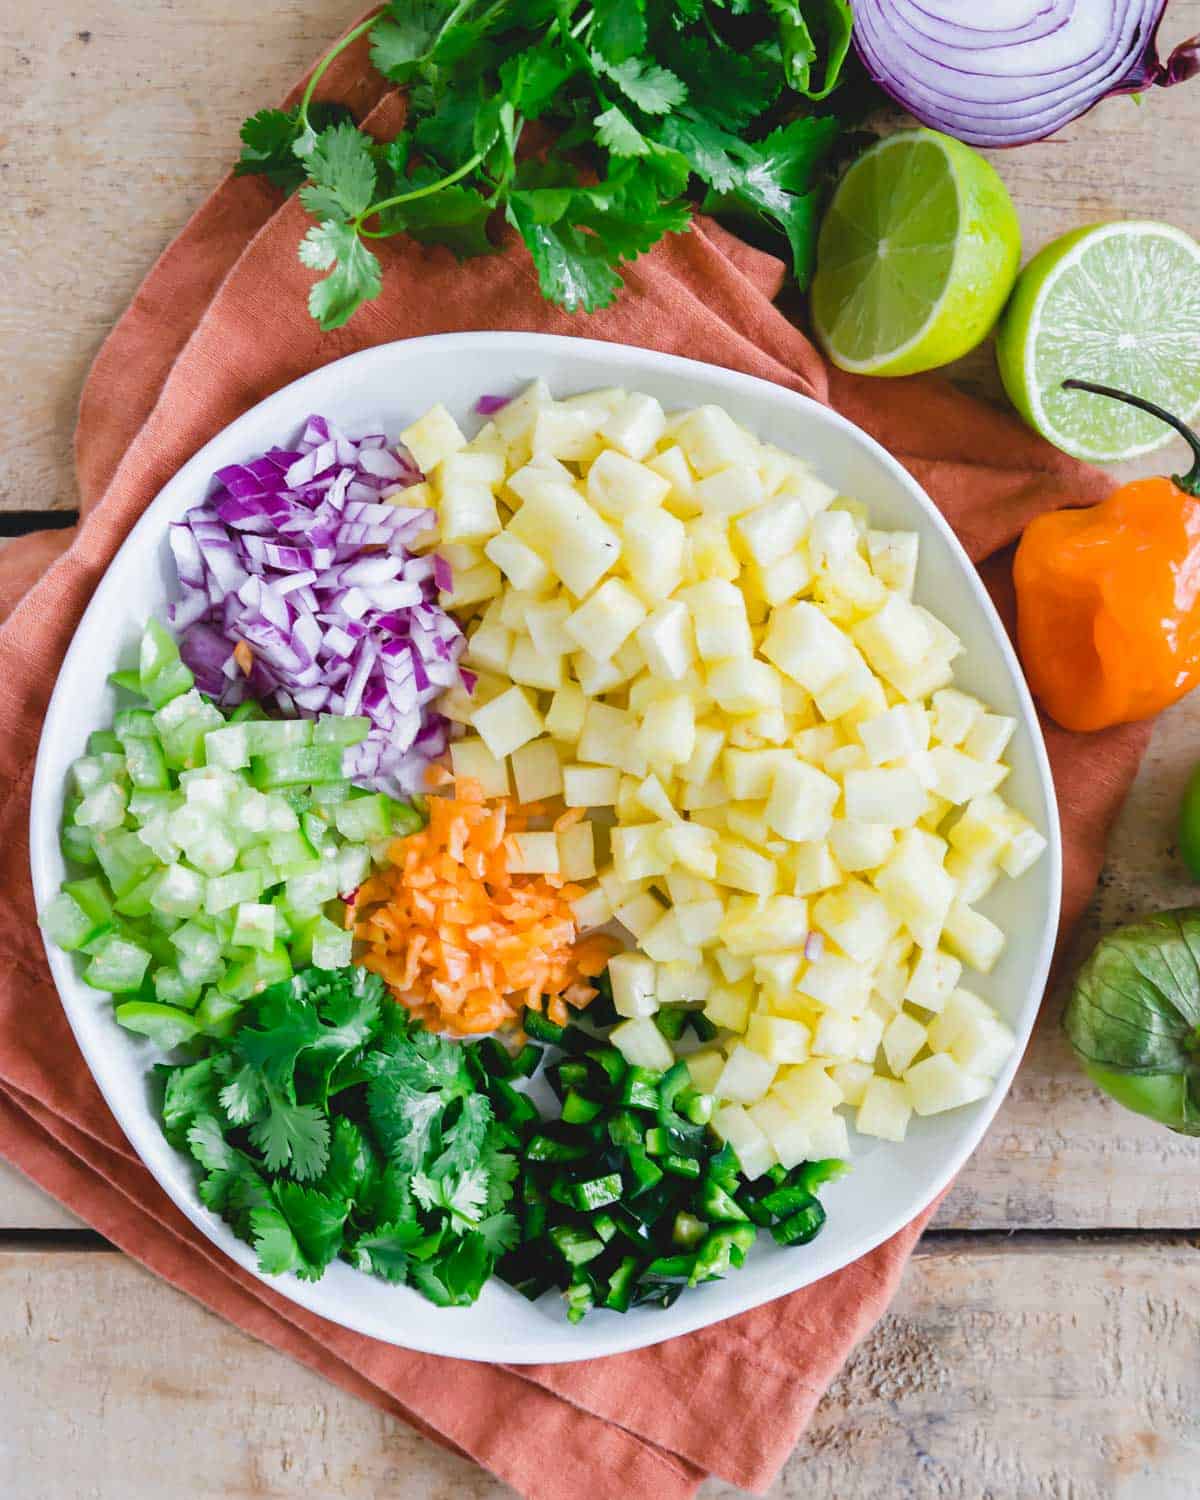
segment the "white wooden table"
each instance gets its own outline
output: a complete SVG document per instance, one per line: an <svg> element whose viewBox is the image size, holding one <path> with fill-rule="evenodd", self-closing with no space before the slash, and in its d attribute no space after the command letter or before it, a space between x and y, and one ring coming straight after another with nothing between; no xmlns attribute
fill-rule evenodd
<svg viewBox="0 0 1200 1500"><path fill-rule="evenodd" d="M852 1358L775 1488L775 1496L925 1500L1177 1500L1200 1492L1200 1147L1111 1107L1082 1078L1057 1030L1062 996L1052 996L1009 1100L918 1251L892 1312ZM0 531L28 527L31 513L75 506L70 447L75 402L88 361L152 260L228 165L242 116L279 95L352 12L339 0L190 1L10 0L0 13L0 340ZM114 1252L8 1169L0 1166L0 1495L15 1500L139 1500L306 1496L306 1500L501 1496L506 1488L219 1321ZM1111 217L1161 217L1200 234L1200 82L1145 101L1113 100L1051 141L996 158L1020 210L1029 251L1071 226ZM1179 790L1200 750L1200 699L1166 715L1111 843L1109 863L1079 944L1135 913L1195 899L1171 847ZM1169 43L1200 29L1200 0L1174 0L1163 34ZM971 390L998 396L988 349L956 372ZM1140 472L1179 463L1171 449Z"/></svg>

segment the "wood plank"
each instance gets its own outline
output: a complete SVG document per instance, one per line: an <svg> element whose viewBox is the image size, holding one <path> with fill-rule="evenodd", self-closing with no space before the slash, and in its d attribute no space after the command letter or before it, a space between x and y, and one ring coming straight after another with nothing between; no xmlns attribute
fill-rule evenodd
<svg viewBox="0 0 1200 1500"><path fill-rule="evenodd" d="M1052 1238L1021 1242L981 1240L933 1244L916 1257L892 1312L854 1354L771 1494L777 1500L815 1495L860 1500L895 1494L922 1500L1071 1496L1071 1500L1192 1500L1200 1445L1200 1262L1194 1242L1079 1243ZM155 1500L162 1495L372 1500L383 1493L405 1500L437 1495L497 1500L513 1492L227 1325L115 1254L53 1255L28 1251L0 1253L0 1401L7 1417L0 1455L0 1493L107 1500ZM708 1500L727 1500L740 1492L714 1481L702 1490ZM168 1444L147 1440L169 1430Z"/></svg>
<svg viewBox="0 0 1200 1500"><path fill-rule="evenodd" d="M6 1230L19 1229L63 1230L85 1227L79 1219L6 1162L0 1161L0 1235Z"/></svg>

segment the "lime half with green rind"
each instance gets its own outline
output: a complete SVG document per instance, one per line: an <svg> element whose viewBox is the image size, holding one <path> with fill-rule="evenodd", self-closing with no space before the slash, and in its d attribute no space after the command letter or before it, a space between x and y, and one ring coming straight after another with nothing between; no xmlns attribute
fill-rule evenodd
<svg viewBox="0 0 1200 1500"><path fill-rule="evenodd" d="M1094 462L1116 463L1154 451L1172 439L1171 429L1154 417L1104 397L1061 389L1064 379L1075 378L1105 384L1154 402L1188 422L1200 411L1200 245L1180 229L1150 220L1091 225L1068 233L1044 248L1023 271L997 331L997 362L1007 394L1029 425L1066 453Z"/></svg>
<svg viewBox="0 0 1200 1500"><path fill-rule="evenodd" d="M1009 194L994 168L968 145L925 128L898 132L877 143L856 160L839 183L821 228L811 302L816 336L835 365L856 373L885 376L911 374L945 365L974 348L991 331L1011 290L1020 261L1020 227Z"/></svg>

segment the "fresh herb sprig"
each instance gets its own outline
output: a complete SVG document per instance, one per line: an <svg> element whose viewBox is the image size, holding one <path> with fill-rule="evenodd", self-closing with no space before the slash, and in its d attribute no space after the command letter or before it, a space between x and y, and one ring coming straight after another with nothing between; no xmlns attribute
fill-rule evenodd
<svg viewBox="0 0 1200 1500"><path fill-rule="evenodd" d="M463 1306L475 1301L497 1258L518 1242L518 1221L506 1210L517 1168L517 1134L495 1119L489 1097L478 1089L465 1048L411 1024L404 1009L386 997L382 981L364 969L311 969L249 1001L238 1030L199 1061L163 1069L162 1123L169 1141L192 1156L200 1170L201 1200L255 1248L262 1271L317 1281L336 1257L389 1282L410 1284L439 1306Z"/></svg>
<svg viewBox="0 0 1200 1500"><path fill-rule="evenodd" d="M621 266L690 223L693 199L707 212L754 224L787 241L796 280L806 283L812 258L818 173L839 129L837 117L821 106L838 82L851 37L850 0L391 0L387 7L353 29L319 64L294 110L265 109L244 122L238 173L260 174L299 197L315 221L299 246L302 264L325 274L310 291L309 310L324 330L338 328L382 289L382 269L369 242L399 234L449 246L461 258L492 251L489 222L503 218L528 246L544 296L571 313L609 306L622 286ZM314 91L334 57L368 33L372 64L386 79L409 90L406 127L391 143L377 143L335 106L314 104Z"/></svg>

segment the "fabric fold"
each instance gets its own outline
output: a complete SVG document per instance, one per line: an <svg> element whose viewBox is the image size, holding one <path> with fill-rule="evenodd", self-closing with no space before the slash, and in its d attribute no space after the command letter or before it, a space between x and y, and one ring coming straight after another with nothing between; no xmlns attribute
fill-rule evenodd
<svg viewBox="0 0 1200 1500"><path fill-rule="evenodd" d="M322 336L302 312L310 277L296 259L303 211L257 181L226 178L158 261L98 356L81 401L76 447L84 520L77 534L30 537L0 554L0 1079L0 1152L131 1256L236 1325L484 1466L533 1500L648 1495L684 1500L708 1472L754 1490L767 1487L853 1345L884 1311L930 1210L858 1263L778 1302L657 1347L583 1364L518 1368L441 1359L366 1339L309 1314L225 1258L163 1195L110 1117L77 1049L40 952L28 864L29 792L42 719L60 662L94 586L136 519L182 462L238 415L294 378L343 355L387 340L482 328L549 332L623 342L709 360L832 404L891 449L928 490L956 529L1002 608L1011 617L1010 547L1028 518L1050 508L1102 499L1109 481L1046 446L1011 417L930 378L872 382L828 369L809 340L772 302L784 279L781 264L703 218L632 265L619 303L583 321L545 303L523 250L508 242L494 255L461 266L446 250L396 240L380 244L385 293L336 334ZM1106 832L1133 777L1149 731L1136 727L1085 738L1048 730L1066 844L1065 919L1077 917L1096 881ZM381 140L402 121L402 100L369 80L360 47L341 57L322 83L321 96L346 98Z"/></svg>

